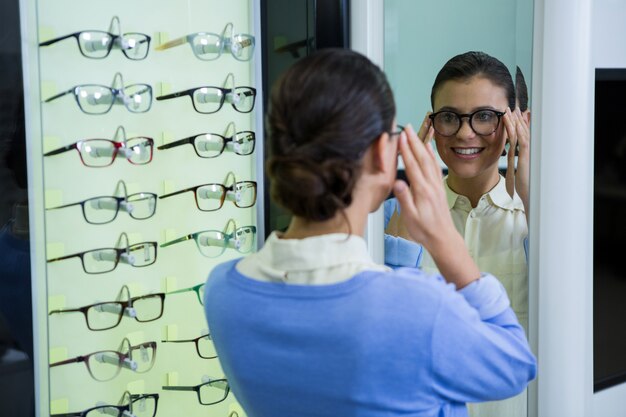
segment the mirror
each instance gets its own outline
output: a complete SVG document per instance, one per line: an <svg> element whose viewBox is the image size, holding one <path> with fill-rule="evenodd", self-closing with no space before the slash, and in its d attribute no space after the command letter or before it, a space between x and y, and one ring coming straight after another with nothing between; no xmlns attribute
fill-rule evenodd
<svg viewBox="0 0 626 417"><path fill-rule="evenodd" d="M431 89L439 71L451 57L470 51L481 51L501 61L507 68L515 85L517 68L521 69L528 91L531 87L533 12L533 2L518 0L505 2L448 0L433 2L417 2L410 0L385 0L384 5L384 68L394 91L397 107L397 123L404 125L410 123L418 130L428 111L448 110L460 114L469 114L485 107L503 111L508 105L506 90L489 82L483 86L475 79L469 83L452 80L440 83L431 106ZM501 147L508 136L503 117L497 124L494 133L476 138L482 118L495 116L478 114L471 119L474 133L464 117L458 131L445 136L436 132L433 143L446 177L448 199L455 225L464 237L472 256L481 270L492 273L503 283L522 326L528 331L528 272L527 218L525 212L528 201L523 182L516 183L519 188L508 186L505 178L508 164L517 164L522 157L511 158L500 156ZM395 200L391 199L385 203L385 262L391 266L417 266L428 272L438 271L431 257L416 244L405 246L402 239L405 235L397 220ZM527 392L515 397L502 401L469 405L470 417L508 416L527 417ZM524 180L524 167L519 164L518 180ZM530 123L530 113L525 113L526 126ZM476 162L487 161L484 170ZM402 165L399 163L399 177L403 177Z"/></svg>

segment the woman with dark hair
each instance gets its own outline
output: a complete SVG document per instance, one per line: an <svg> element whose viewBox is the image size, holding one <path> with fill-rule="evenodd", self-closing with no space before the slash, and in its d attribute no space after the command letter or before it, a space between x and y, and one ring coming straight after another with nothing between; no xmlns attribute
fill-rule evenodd
<svg viewBox="0 0 626 417"><path fill-rule="evenodd" d="M321 50L301 60L284 73L272 90L267 124L270 155L266 168L272 184L271 196L294 216L286 233L273 232L260 252L216 266L205 285L205 311L222 368L236 397L250 417L305 416L466 416L466 402L504 398L522 391L536 373L536 363L502 286L492 275L479 273L455 227L447 208L440 170L433 153L409 125L404 131L396 131L394 98L383 72L362 55L349 50ZM393 187L409 234L427 248L442 274L430 276L414 268L393 271L370 260L363 237L368 214L377 209ZM412 187L395 179L398 152L402 155Z"/></svg>
<svg viewBox="0 0 626 417"><path fill-rule="evenodd" d="M474 260L480 269L494 274L506 288L513 309L523 327L527 330L528 314L527 222L529 185L529 117L516 106L516 92L510 72L502 62L482 52L469 52L455 56L449 60L438 73L431 91L432 113L425 117L424 126L433 126L435 143L439 155L448 168L448 175L444 180L447 204L456 228L463 237ZM396 246L409 254L403 259L419 259L418 265L424 272L437 273L439 268L427 249L413 242L397 215L391 217L388 201L387 214L390 219L387 232L400 238L388 236L387 240L397 240ZM522 395L509 401L470 407L471 416L526 416L526 395ZM506 180L499 172L498 164L508 141L510 145ZM519 152L517 170L515 166L515 148ZM399 258L391 252L386 259Z"/></svg>

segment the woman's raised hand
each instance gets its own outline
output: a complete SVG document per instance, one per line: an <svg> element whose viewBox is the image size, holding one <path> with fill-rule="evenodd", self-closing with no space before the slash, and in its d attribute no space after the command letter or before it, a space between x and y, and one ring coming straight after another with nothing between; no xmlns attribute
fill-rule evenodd
<svg viewBox="0 0 626 417"><path fill-rule="evenodd" d="M424 139L432 137L434 133L431 126L421 128L420 131L426 130L426 134L420 138L409 124L400 136L399 149L404 162L406 174L411 185L410 189L405 181L399 180L394 184L394 191L401 208L401 221L414 241L422 243L431 255L442 275L449 281L461 288L478 278L480 274L478 268L469 255L462 238L455 228L448 208L441 170L431 147L424 143Z"/></svg>
<svg viewBox="0 0 626 417"><path fill-rule="evenodd" d="M528 120L522 114L518 106L516 109L512 112L507 107L504 121L510 145L507 157L506 187L509 194L513 196L515 191L519 195L524 205L527 218L529 211L529 181L530 147L530 129ZM519 149L517 164L517 170L515 166L515 158L516 148Z"/></svg>

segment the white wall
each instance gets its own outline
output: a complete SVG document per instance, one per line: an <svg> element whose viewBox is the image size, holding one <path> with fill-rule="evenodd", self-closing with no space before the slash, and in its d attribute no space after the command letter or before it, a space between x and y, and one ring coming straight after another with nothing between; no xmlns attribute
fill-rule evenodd
<svg viewBox="0 0 626 417"><path fill-rule="evenodd" d="M626 68L626 3L622 0L594 0L592 14L592 68ZM626 416L626 383L601 391L593 395L593 417L621 417Z"/></svg>

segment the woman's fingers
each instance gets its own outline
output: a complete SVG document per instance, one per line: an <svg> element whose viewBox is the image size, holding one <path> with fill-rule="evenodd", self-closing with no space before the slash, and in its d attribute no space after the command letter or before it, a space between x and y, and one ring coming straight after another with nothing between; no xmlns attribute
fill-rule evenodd
<svg viewBox="0 0 626 417"><path fill-rule="evenodd" d="M419 164L417 155L413 148L412 144L418 144L418 146L424 147L417 137L417 136L410 125L408 125L403 132L400 137L399 145L400 153L404 162L406 175L412 187L419 187L424 181L424 177L421 166Z"/></svg>
<svg viewBox="0 0 626 417"><path fill-rule="evenodd" d="M422 122L418 131L417 135L422 142L425 143L429 139L428 136L428 132L431 125L431 121L429 117L429 115L433 112L427 112L427 113Z"/></svg>

